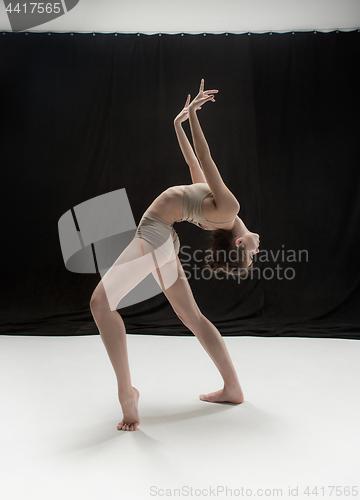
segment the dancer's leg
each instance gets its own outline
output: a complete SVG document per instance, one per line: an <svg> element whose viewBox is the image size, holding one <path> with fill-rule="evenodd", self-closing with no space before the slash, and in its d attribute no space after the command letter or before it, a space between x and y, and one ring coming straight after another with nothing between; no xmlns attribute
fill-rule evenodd
<svg viewBox="0 0 360 500"><path fill-rule="evenodd" d="M121 299L157 267L153 258L155 248L148 242L139 238L134 238L103 277L93 292L90 303L91 311L115 372L118 384L118 394L124 415L123 421L118 425L118 429L129 430L135 430L140 423L137 407L139 393L136 388L132 387L129 367L126 338L126 331L124 323L116 308ZM159 267L168 261L157 249L156 257Z"/></svg>
<svg viewBox="0 0 360 500"><path fill-rule="evenodd" d="M169 273L174 274L174 265L177 266L178 278L173 285L163 291L171 304L175 312L187 328L194 333L217 367L224 381L224 388L216 392L205 395L200 395L200 399L213 402L224 402L241 403L245 399L234 367L224 341L219 331L201 312L195 300L178 256L175 261L164 264L160 269L163 279ZM153 272L155 279L157 279L157 273Z"/></svg>

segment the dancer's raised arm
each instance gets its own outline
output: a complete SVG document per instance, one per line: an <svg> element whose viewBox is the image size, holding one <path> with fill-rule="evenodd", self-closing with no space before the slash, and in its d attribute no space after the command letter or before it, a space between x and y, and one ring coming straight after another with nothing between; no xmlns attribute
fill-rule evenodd
<svg viewBox="0 0 360 500"><path fill-rule="evenodd" d="M186 101L185 105L183 109L177 116L174 120L174 125L176 133L180 148L183 154L185 160L189 167L192 180L193 183L201 183L206 182L206 180L198 160L188 139L183 129L181 124L188 119L188 108L190 100L190 94L189 94Z"/></svg>
<svg viewBox="0 0 360 500"><path fill-rule="evenodd" d="M200 89L198 94L188 107L189 119L194 146L195 151L198 158L207 182L213 194L215 203L217 207L224 212L230 213L239 211L240 206L238 201L225 184L220 174L216 165L211 156L209 147L207 143L196 114L197 109L209 100L215 102L214 95L219 90L204 91L204 79L201 79Z"/></svg>

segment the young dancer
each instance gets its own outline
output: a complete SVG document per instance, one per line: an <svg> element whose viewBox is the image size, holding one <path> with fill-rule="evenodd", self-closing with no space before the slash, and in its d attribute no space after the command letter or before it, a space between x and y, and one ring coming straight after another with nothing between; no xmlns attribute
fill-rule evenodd
<svg viewBox="0 0 360 500"><path fill-rule="evenodd" d="M178 256L180 245L179 237L173 227L174 222L189 221L202 229L212 231L213 241L212 250L223 250L220 257L215 253L208 262L208 266L216 272L230 272L250 267L253 255L259 251L259 235L248 230L242 220L237 215L241 205L225 184L211 156L209 148L199 123L196 113L206 101L215 102L214 95L218 90L204 91L204 82L202 78L199 93L190 104L190 94L183 109L175 119L174 124L180 147L189 166L193 184L170 187L158 196L143 214L133 239L103 277L93 292L90 303L91 311L117 377L119 399L124 417L117 426L118 430L136 430L140 422L138 407L139 392L131 383L126 341L126 331L124 323L116 308L121 299L151 272L169 301L174 311L187 328L196 336L217 367L224 381L224 387L218 391L200 396L202 401L217 402L243 403L244 396L234 367L220 332L201 312L195 300ZM188 117L196 156L181 125ZM229 257L231 251L241 249L241 255L235 260Z"/></svg>

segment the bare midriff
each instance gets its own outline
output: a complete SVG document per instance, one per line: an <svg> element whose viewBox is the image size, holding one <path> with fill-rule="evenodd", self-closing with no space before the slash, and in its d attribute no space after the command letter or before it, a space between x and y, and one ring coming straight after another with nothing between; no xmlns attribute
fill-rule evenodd
<svg viewBox="0 0 360 500"><path fill-rule="evenodd" d="M173 223L182 221L183 215L184 185L170 187L162 192L152 203L146 210L150 212L172 225ZM211 192L202 200L202 212L205 219L212 220L219 218L214 202L213 194ZM215 225L205 225L202 221L201 227L206 230L213 230ZM220 228L227 229L231 229L235 223L231 222L228 224L222 224Z"/></svg>
<svg viewBox="0 0 360 500"><path fill-rule="evenodd" d="M167 222L172 225L175 222L181 221L183 216L183 206L184 190L184 186L174 186L167 189L160 194L151 204L146 210L156 215Z"/></svg>

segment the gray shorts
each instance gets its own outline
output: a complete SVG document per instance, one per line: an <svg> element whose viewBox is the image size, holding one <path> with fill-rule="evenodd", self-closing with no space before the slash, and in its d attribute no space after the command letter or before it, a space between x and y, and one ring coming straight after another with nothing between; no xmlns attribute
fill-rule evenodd
<svg viewBox="0 0 360 500"><path fill-rule="evenodd" d="M178 235L173 226L156 215L146 210L139 223L134 238L139 237L150 243L170 259L174 255L172 254L178 255L180 247L180 241Z"/></svg>

